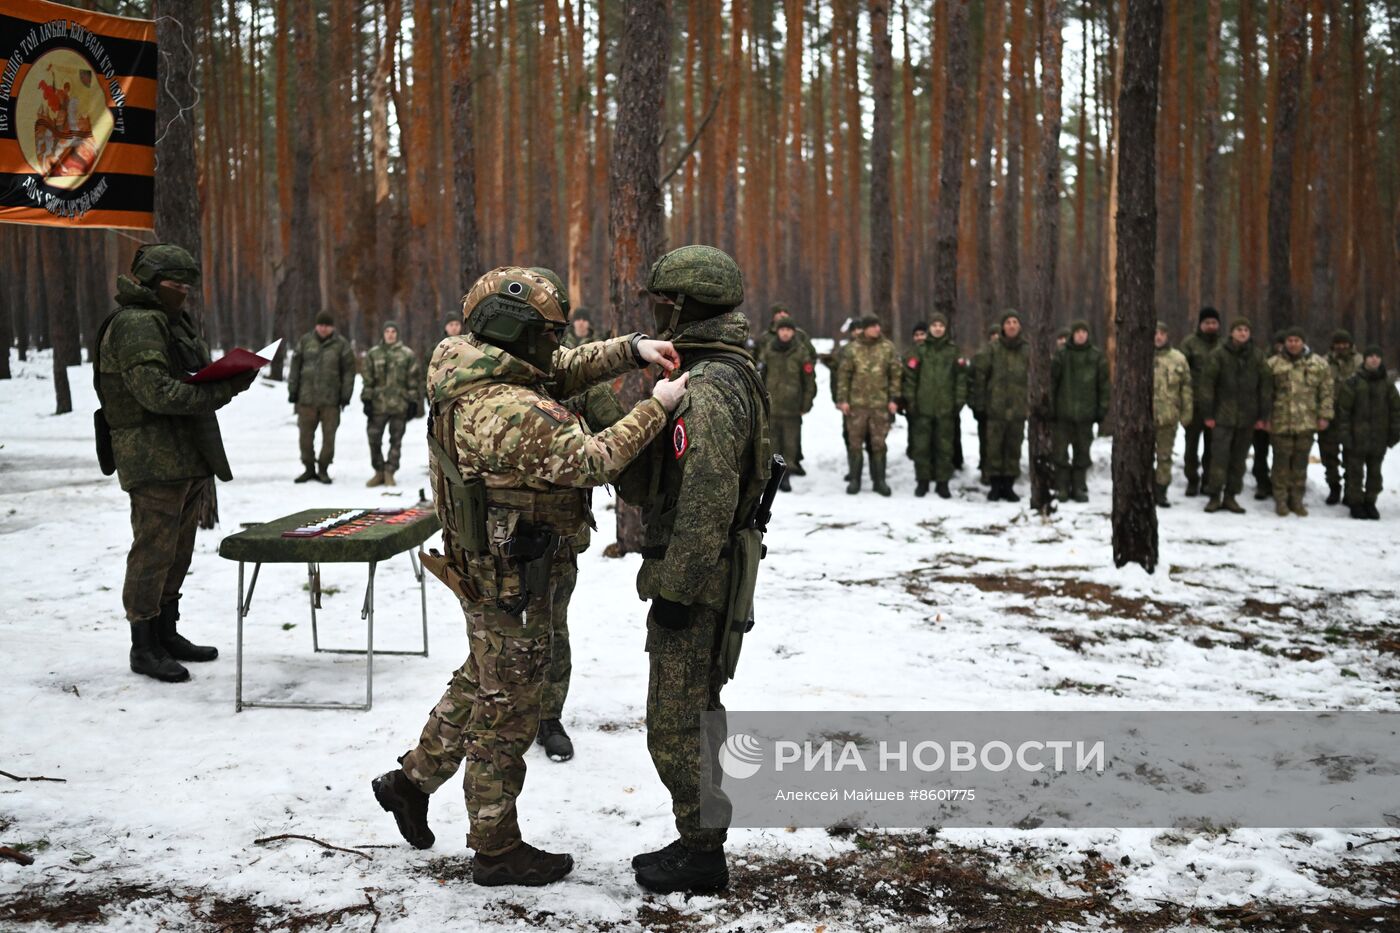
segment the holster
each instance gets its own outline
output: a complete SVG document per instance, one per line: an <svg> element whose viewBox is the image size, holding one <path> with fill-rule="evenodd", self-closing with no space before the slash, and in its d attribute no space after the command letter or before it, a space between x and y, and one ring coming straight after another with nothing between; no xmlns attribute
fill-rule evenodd
<svg viewBox="0 0 1400 933"><path fill-rule="evenodd" d="M522 522L516 525L514 534L503 543L499 554L513 565L519 574L520 592L514 601L497 600L497 606L508 614L517 615L524 611L532 599L548 595L554 558L562 539L548 526Z"/></svg>
<svg viewBox="0 0 1400 933"><path fill-rule="evenodd" d="M419 558L424 568L460 598L472 602L479 602L481 598L480 594L467 576L459 572L448 557L434 549L427 551L419 551Z"/></svg>

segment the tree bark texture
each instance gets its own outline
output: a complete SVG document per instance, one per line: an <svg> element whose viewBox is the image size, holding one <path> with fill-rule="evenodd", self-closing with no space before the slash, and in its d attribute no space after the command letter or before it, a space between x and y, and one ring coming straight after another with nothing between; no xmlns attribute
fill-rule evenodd
<svg viewBox="0 0 1400 933"><path fill-rule="evenodd" d="M892 326L893 232L891 210L893 93L892 78L892 46L889 28L890 0L869 0L869 15L872 45L871 72L874 112L871 142L870 225L871 232L869 276L872 312L881 317L887 328Z"/></svg>
<svg viewBox="0 0 1400 933"><path fill-rule="evenodd" d="M969 32L970 0L954 0L948 13L948 52L944 85L943 113L934 272L934 307L953 327L957 316L958 294L958 226L961 202L961 186L965 159L967 88L969 73Z"/></svg>

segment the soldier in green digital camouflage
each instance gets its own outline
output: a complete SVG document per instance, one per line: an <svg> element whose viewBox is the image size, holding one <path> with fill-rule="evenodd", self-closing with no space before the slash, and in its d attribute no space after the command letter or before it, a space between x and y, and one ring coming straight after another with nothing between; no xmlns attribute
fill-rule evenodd
<svg viewBox="0 0 1400 933"><path fill-rule="evenodd" d="M1020 474L1020 462L1028 409L1028 347L1021 334L1021 320L1018 312L1010 309L1003 314L998 337L987 346L982 362L974 365L974 380L971 395L975 410L986 422L986 443L985 470L990 482L989 501L1018 502L1020 497L1014 490L1014 481Z"/></svg>
<svg viewBox="0 0 1400 933"><path fill-rule="evenodd" d="M1166 323L1159 321L1154 336L1155 354L1154 358L1153 413L1156 439L1155 503L1162 508L1171 507L1167 495L1171 480L1174 443L1178 424L1189 425L1194 415L1194 401L1190 366L1185 355L1170 346L1169 333Z"/></svg>
<svg viewBox="0 0 1400 933"><path fill-rule="evenodd" d="M1387 450L1400 442L1400 393L1387 372L1379 343L1366 346L1362 366L1343 383L1336 407L1336 417L1339 423L1345 458L1346 500L1352 518L1378 520L1380 516L1376 504L1382 485L1382 467Z"/></svg>
<svg viewBox="0 0 1400 933"><path fill-rule="evenodd" d="M1341 453L1341 433L1338 419L1334 418L1327 428L1318 435L1319 450L1329 491L1325 504L1335 505L1342 501ZM1339 329L1332 334L1331 350L1325 359L1334 379L1334 397L1339 397L1342 385L1361 368L1363 360L1362 355L1354 348L1352 335L1347 330Z"/></svg>
<svg viewBox="0 0 1400 933"><path fill-rule="evenodd" d="M375 473L367 483L368 487L395 486L395 474L399 468L402 439L407 421L421 416L423 380L416 353L399 341L397 322L389 321L384 324L382 342L369 350L365 356L361 397L367 419L367 429L371 461ZM389 448L387 456L383 452L382 443L386 426L389 434Z"/></svg>
<svg viewBox="0 0 1400 933"><path fill-rule="evenodd" d="M847 494L857 494L861 487L864 447L868 439L870 449L870 472L873 489L882 496L892 495L886 481L887 439L891 416L898 408L902 367L894 344L882 336L879 318L868 316L858 337L843 350L835 375L837 408L842 411L845 423L849 473Z"/></svg>
<svg viewBox="0 0 1400 933"><path fill-rule="evenodd" d="M1088 322L1076 319L1071 325L1068 342L1053 355L1051 363L1053 422L1052 428L1057 490L1060 499L1087 502L1087 472L1091 463L1090 450L1096 423L1102 423L1108 412L1110 391L1107 358L1091 341Z"/></svg>
<svg viewBox="0 0 1400 933"><path fill-rule="evenodd" d="M1186 497L1198 496L1202 478L1209 478L1214 433L1205 424L1206 417L1202 407L1203 402L1202 383L1208 357L1220 344L1220 314L1215 308L1207 306L1199 310L1197 330L1183 341L1180 350L1187 360L1191 371L1193 397L1195 409L1185 428L1184 472L1187 480Z"/></svg>
<svg viewBox="0 0 1400 933"><path fill-rule="evenodd" d="M1269 425L1273 457L1272 486L1278 515L1306 516L1308 512L1303 502L1306 484L1306 473L1315 431L1325 431L1334 415L1334 383L1331 371L1326 363L1307 348L1301 329L1291 328L1285 331L1283 351L1268 360L1273 392Z"/></svg>
<svg viewBox="0 0 1400 933"><path fill-rule="evenodd" d="M1001 334L1001 323L995 323L989 326L987 342L973 355L971 362L968 395L968 403L977 424L979 464L979 478L982 485L991 486L991 475L988 470L989 462L986 441L986 424L985 411L980 399L979 392L982 381L979 377L990 363L991 350Z"/></svg>
<svg viewBox="0 0 1400 933"><path fill-rule="evenodd" d="M749 325L738 307L744 296L742 275L730 256L710 246L686 246L663 255L652 268L646 287L655 300L659 335L671 338L691 379L689 395L676 411L670 428L628 469L618 484L619 496L643 509L644 545L637 585L640 598L651 601L645 642L650 664L647 704L647 745L659 777L669 792L679 838L658 850L637 855L632 863L639 884L655 892L718 890L729 883L724 850L731 806L720 788L717 757L725 735L705 730L700 717L708 711L722 711L721 687L732 674L734 625L741 626L730 591L751 593L759 557L746 525L757 510L769 478L768 398L750 355L742 349Z"/></svg>
<svg viewBox="0 0 1400 933"><path fill-rule="evenodd" d="M785 304L779 303L772 307L770 324L767 332L756 341L752 349L755 359L761 363L763 353L777 341L777 332L784 322L790 323L794 329L795 339L802 345L808 358L815 364L818 358L818 354L808 332L796 324L789 307ZM806 472L802 465L802 435L799 427L791 453L792 459L787 459L787 476L805 476ZM790 455L783 453L785 459Z"/></svg>
<svg viewBox="0 0 1400 933"><path fill-rule="evenodd" d="M773 451L794 463L800 454L802 419L811 409L816 395L815 358L809 344L802 341L797 327L789 316L779 321L772 339L759 343L757 364L769 393L771 404L769 425ZM784 491L791 491L790 482L785 474L779 487Z"/></svg>
<svg viewBox="0 0 1400 933"><path fill-rule="evenodd" d="M1204 511L1214 513L1223 508L1239 515L1246 511L1235 499L1242 490L1246 462L1255 430L1266 430L1272 399L1272 376L1263 353L1251 340L1252 329L1246 319L1238 318L1232 322L1228 340L1216 348L1207 358L1199 388L1198 411L1204 416L1204 426L1212 430L1212 459L1205 489L1210 497Z"/></svg>
<svg viewBox="0 0 1400 933"><path fill-rule="evenodd" d="M201 500L212 495L213 478L232 479L215 412L254 382L256 371L215 383L187 384L183 377L208 365L211 357L195 321L182 308L191 287L199 285L200 269L187 250L172 244L152 244L137 250L130 273L118 276L117 310L103 322L98 335L98 354L94 362L95 386L101 409L97 419L99 457L105 473L115 471L130 499L133 542L128 556L122 600L131 631L130 670L168 683L190 679L181 661L213 661L218 649L191 644L177 629L181 588L191 561Z"/></svg>
<svg viewBox="0 0 1400 933"><path fill-rule="evenodd" d="M909 419L910 455L915 465L917 498L926 496L931 480L938 496L947 499L951 497L949 486L953 470L954 440L958 427L958 413L968 398L969 365L950 338L945 316L937 312L931 319L926 338L905 361L901 392Z"/></svg>
<svg viewBox="0 0 1400 933"><path fill-rule="evenodd" d="M342 411L351 401L356 372L355 357L349 342L335 331L334 320L329 312L323 311L316 316L314 328L300 339L290 360L287 379L289 399L297 415L303 473L294 480L303 483L314 479L325 484L332 483L328 470L334 456L336 435ZM318 457L314 450L315 435L318 425L321 431L321 451Z"/></svg>
<svg viewBox="0 0 1400 933"><path fill-rule="evenodd" d="M594 330L591 320L591 314L587 309L579 308L570 313L570 325L561 341L561 346L567 349L571 349L603 339Z"/></svg>
<svg viewBox="0 0 1400 933"><path fill-rule="evenodd" d="M558 400L648 363L671 369L680 363L671 345L635 334L561 352L558 344L566 323L557 292L545 276L523 267L501 267L481 277L463 300L468 334L439 343L429 368L428 385L432 416L429 434L430 472L446 553L424 555L425 566L459 597L466 615L470 657L454 674L414 747L401 758L401 767L373 780L374 795L410 844L425 849L435 841L427 823L427 798L464 763L474 882L484 885L543 885L560 879L572 869L572 857L544 852L522 841L515 808L525 776L524 754L536 737L554 624L575 572L575 542L592 521L583 490L608 482L662 429L685 393L686 379L659 382L652 395L606 430L594 434Z"/></svg>
<svg viewBox="0 0 1400 933"><path fill-rule="evenodd" d="M462 320L458 315L454 314L446 317L443 326L443 338L460 336L462 329Z"/></svg>

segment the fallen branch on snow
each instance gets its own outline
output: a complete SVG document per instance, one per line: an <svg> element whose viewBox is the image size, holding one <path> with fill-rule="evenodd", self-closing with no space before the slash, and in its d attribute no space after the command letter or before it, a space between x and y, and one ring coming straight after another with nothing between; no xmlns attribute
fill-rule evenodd
<svg viewBox="0 0 1400 933"><path fill-rule="evenodd" d="M12 861L24 866L33 865L34 859L30 856L7 846L0 846L0 859Z"/></svg>
<svg viewBox="0 0 1400 933"><path fill-rule="evenodd" d="M41 776L21 776L0 769L0 775L11 779L18 782L33 781L67 783L66 779Z"/></svg>
<svg viewBox="0 0 1400 933"><path fill-rule="evenodd" d="M358 856L372 861L372 855L358 850L336 846L314 837L300 834L281 834L253 840L255 845L264 845L283 840L298 840L307 841L318 845L328 850L337 851Z"/></svg>

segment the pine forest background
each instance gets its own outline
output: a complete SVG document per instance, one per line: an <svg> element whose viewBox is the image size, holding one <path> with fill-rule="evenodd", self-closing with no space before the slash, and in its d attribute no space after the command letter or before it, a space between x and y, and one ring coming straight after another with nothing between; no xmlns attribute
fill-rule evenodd
<svg viewBox="0 0 1400 933"><path fill-rule="evenodd" d="M393 318L411 347L428 352L472 277L497 264L549 265L566 278L573 301L612 331L636 324L636 300L609 277L618 252L648 263L662 248L711 242L735 254L745 272L750 318L766 325L770 305L785 302L813 335L828 335L851 313L879 312L901 341L912 323L946 307L966 349L1005 306L1050 311L1056 325L1088 317L1099 341L1113 341L1116 125L1126 0L1062 3L1052 0L401 0L201 0L162 3L162 89L193 128L204 270L203 320L214 345L249 345L305 332L322 307L363 350ZM1156 142L1156 312L1181 338L1204 303L1255 319L1260 335L1296 322L1323 348L1333 326L1400 346L1400 0L1164 0ZM25 351L54 346L58 363L74 363L111 306L112 281L145 236L0 225L0 341ZM662 228L648 236L609 214L630 184L620 145L659 183ZM1047 303L1036 301L1038 197L1051 190L1058 252ZM1045 188L1041 143L1046 116L1060 125L1056 189ZM660 103L657 138L619 101ZM152 16L148 3L78 3L125 15ZM1046 34L1045 22L1063 23L1063 52Z"/></svg>

